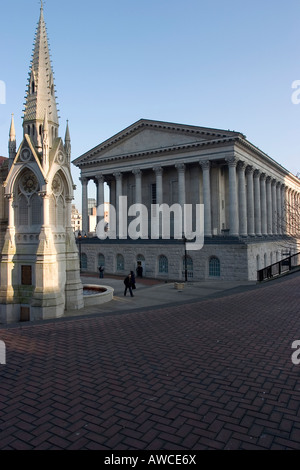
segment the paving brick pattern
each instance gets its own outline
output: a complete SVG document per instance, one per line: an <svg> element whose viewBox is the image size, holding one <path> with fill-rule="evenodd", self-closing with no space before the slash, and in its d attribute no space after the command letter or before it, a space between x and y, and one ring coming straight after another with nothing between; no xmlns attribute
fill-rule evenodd
<svg viewBox="0 0 300 470"><path fill-rule="evenodd" d="M0 449L24 450L29 449L135 450L276 449L300 449L300 367L291 363L292 342L300 338L300 272L250 291L178 306L117 315L67 319L35 324L20 324L0 329L0 340L5 341L7 349L7 365L0 365Z"/></svg>

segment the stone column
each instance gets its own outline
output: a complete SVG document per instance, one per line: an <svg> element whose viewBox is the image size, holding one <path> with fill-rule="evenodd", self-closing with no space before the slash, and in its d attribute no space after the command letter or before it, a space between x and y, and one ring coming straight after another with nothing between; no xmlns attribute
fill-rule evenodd
<svg viewBox="0 0 300 470"><path fill-rule="evenodd" d="M99 174L95 177L97 189L97 207L104 204L104 178L103 174Z"/></svg>
<svg viewBox="0 0 300 470"><path fill-rule="evenodd" d="M88 220L88 178L84 177L81 177L80 180L82 184L82 229L83 233L88 234L88 229L89 225Z"/></svg>
<svg viewBox="0 0 300 470"><path fill-rule="evenodd" d="M255 222L255 232L257 236L261 236L261 213L260 192L260 174L259 170L255 170L254 173L254 202Z"/></svg>
<svg viewBox="0 0 300 470"><path fill-rule="evenodd" d="M135 175L135 203L137 204L141 204L142 202L142 173L140 169L135 169L131 172Z"/></svg>
<svg viewBox="0 0 300 470"><path fill-rule="evenodd" d="M266 179L266 186L267 206L267 231L268 235L272 235L273 234L272 215L273 208L272 205L272 197L271 182L271 178L269 175Z"/></svg>
<svg viewBox="0 0 300 470"><path fill-rule="evenodd" d="M271 186L272 190L272 221L273 235L276 235L277 233L277 204L276 185L276 180L272 180Z"/></svg>
<svg viewBox="0 0 300 470"><path fill-rule="evenodd" d="M253 178L253 171L254 171L252 166L247 166L246 170L247 186L247 225L248 235L251 236L255 236L254 225L254 199Z"/></svg>
<svg viewBox="0 0 300 470"><path fill-rule="evenodd" d="M163 182L162 178L163 172L163 168L159 166L158 167L154 167L153 170L155 171L156 177L156 203L160 205L163 203Z"/></svg>
<svg viewBox="0 0 300 470"><path fill-rule="evenodd" d="M183 207L186 201L186 197L185 180L185 164L181 163L175 165L176 168L178 172L178 200L179 204Z"/></svg>
<svg viewBox="0 0 300 470"><path fill-rule="evenodd" d="M212 237L211 218L211 199L210 176L210 160L202 161L199 162L202 168L203 174L203 192L204 212L204 235L207 237Z"/></svg>
<svg viewBox="0 0 300 470"><path fill-rule="evenodd" d="M120 209L120 196L122 196L122 173L120 172L116 172L118 173L114 173L114 175L116 182L116 224L117 236L120 237L120 227L122 227L124 222L123 215L124 215Z"/></svg>
<svg viewBox="0 0 300 470"><path fill-rule="evenodd" d="M14 205L14 201L13 194L7 194L9 195L5 195L5 197L8 201L8 228L15 228L15 216Z"/></svg>
<svg viewBox="0 0 300 470"><path fill-rule="evenodd" d="M295 219L296 215L295 200L295 192L296 191L292 190L290 192L290 204L291 210L290 208L291 216L291 232L293 236L295 233Z"/></svg>
<svg viewBox="0 0 300 470"><path fill-rule="evenodd" d="M286 224L286 217L285 198L286 188L285 184L282 184L281 189L281 205L282 223L282 234L286 234L287 233Z"/></svg>
<svg viewBox="0 0 300 470"><path fill-rule="evenodd" d="M281 184L279 181L276 186L277 207L277 232L278 234L282 234L282 227L283 223L282 218L282 212L281 207L282 209L281 200Z"/></svg>
<svg viewBox="0 0 300 470"><path fill-rule="evenodd" d="M261 206L261 229L262 235L266 236L268 232L267 231L267 208L266 187L266 174L262 172L260 180L260 186Z"/></svg>
<svg viewBox="0 0 300 470"><path fill-rule="evenodd" d="M66 204L66 229L69 230L71 229L72 231L72 223L71 219L72 217L72 206L73 198L71 197L67 197L65 198Z"/></svg>
<svg viewBox="0 0 300 470"><path fill-rule="evenodd" d="M229 169L229 207L230 229L230 236L238 236L239 233L238 228L238 211L237 188L237 182L236 173L237 159L233 156L226 159Z"/></svg>
<svg viewBox="0 0 300 470"><path fill-rule="evenodd" d="M238 172L238 182L239 204L239 232L240 236L247 236L247 216L246 197L246 193L245 170L246 165L244 161L239 161L237 166Z"/></svg>
<svg viewBox="0 0 300 470"><path fill-rule="evenodd" d="M180 163L175 165L176 168L178 172L178 203L180 204L182 211L182 232L184 232L184 206L186 202L186 198L185 179L185 165L182 163Z"/></svg>

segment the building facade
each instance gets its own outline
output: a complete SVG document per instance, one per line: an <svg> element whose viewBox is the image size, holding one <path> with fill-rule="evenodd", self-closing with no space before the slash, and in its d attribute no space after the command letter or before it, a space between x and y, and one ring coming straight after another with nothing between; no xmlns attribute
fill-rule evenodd
<svg viewBox="0 0 300 470"><path fill-rule="evenodd" d="M78 232L81 232L82 228L82 217L78 210L74 204L72 204L71 219L72 231L73 229L74 235L78 234Z"/></svg>
<svg viewBox="0 0 300 470"><path fill-rule="evenodd" d="M83 290L80 278L78 252L71 223L71 211L74 187L70 170L71 144L69 128L67 124L64 142L59 136L59 125L52 66L51 64L42 1L40 15L36 33L33 54L30 68L23 121L23 139L17 151L14 121L12 117L9 140L8 174L3 184L7 204L8 220L1 253L0 322L9 322L53 318L62 316L66 308L83 308Z"/></svg>
<svg viewBox="0 0 300 470"><path fill-rule="evenodd" d="M106 272L125 274L142 262L145 276L167 279L182 279L188 271L188 278L196 280L218 279L237 280L256 280L258 270L285 257L287 251L292 254L299 251L299 225L295 221L300 194L300 180L247 140L245 136L238 132L141 119L119 133L72 161L81 171L82 195L82 228L88 233L88 184L91 180L96 184L97 206L104 204L104 183L109 186L111 206L115 207L117 215L121 196L126 196L128 205L143 204L151 215L152 205L179 204L182 209L188 204L195 208L197 204L203 204L204 216L203 226L204 246L199 250L186 251L186 241L171 236L169 240L145 238L134 240L128 238L100 239L92 235L82 246L82 254L87 271L96 271L99 264L105 264ZM117 217L117 231L120 222Z"/></svg>

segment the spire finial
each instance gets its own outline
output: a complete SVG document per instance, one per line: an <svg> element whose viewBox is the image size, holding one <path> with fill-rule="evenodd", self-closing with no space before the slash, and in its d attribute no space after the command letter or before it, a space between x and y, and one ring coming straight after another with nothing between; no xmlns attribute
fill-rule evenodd
<svg viewBox="0 0 300 470"><path fill-rule="evenodd" d="M10 141L16 140L15 139L16 135L15 130L14 119L14 115L12 112L11 123L9 137L10 135Z"/></svg>

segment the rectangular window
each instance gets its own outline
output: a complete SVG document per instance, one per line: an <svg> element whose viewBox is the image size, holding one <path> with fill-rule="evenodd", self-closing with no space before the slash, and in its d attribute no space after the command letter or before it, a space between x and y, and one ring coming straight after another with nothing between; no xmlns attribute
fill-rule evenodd
<svg viewBox="0 0 300 470"><path fill-rule="evenodd" d="M32 285L32 266L26 265L22 265L21 268L21 284L24 285Z"/></svg>

